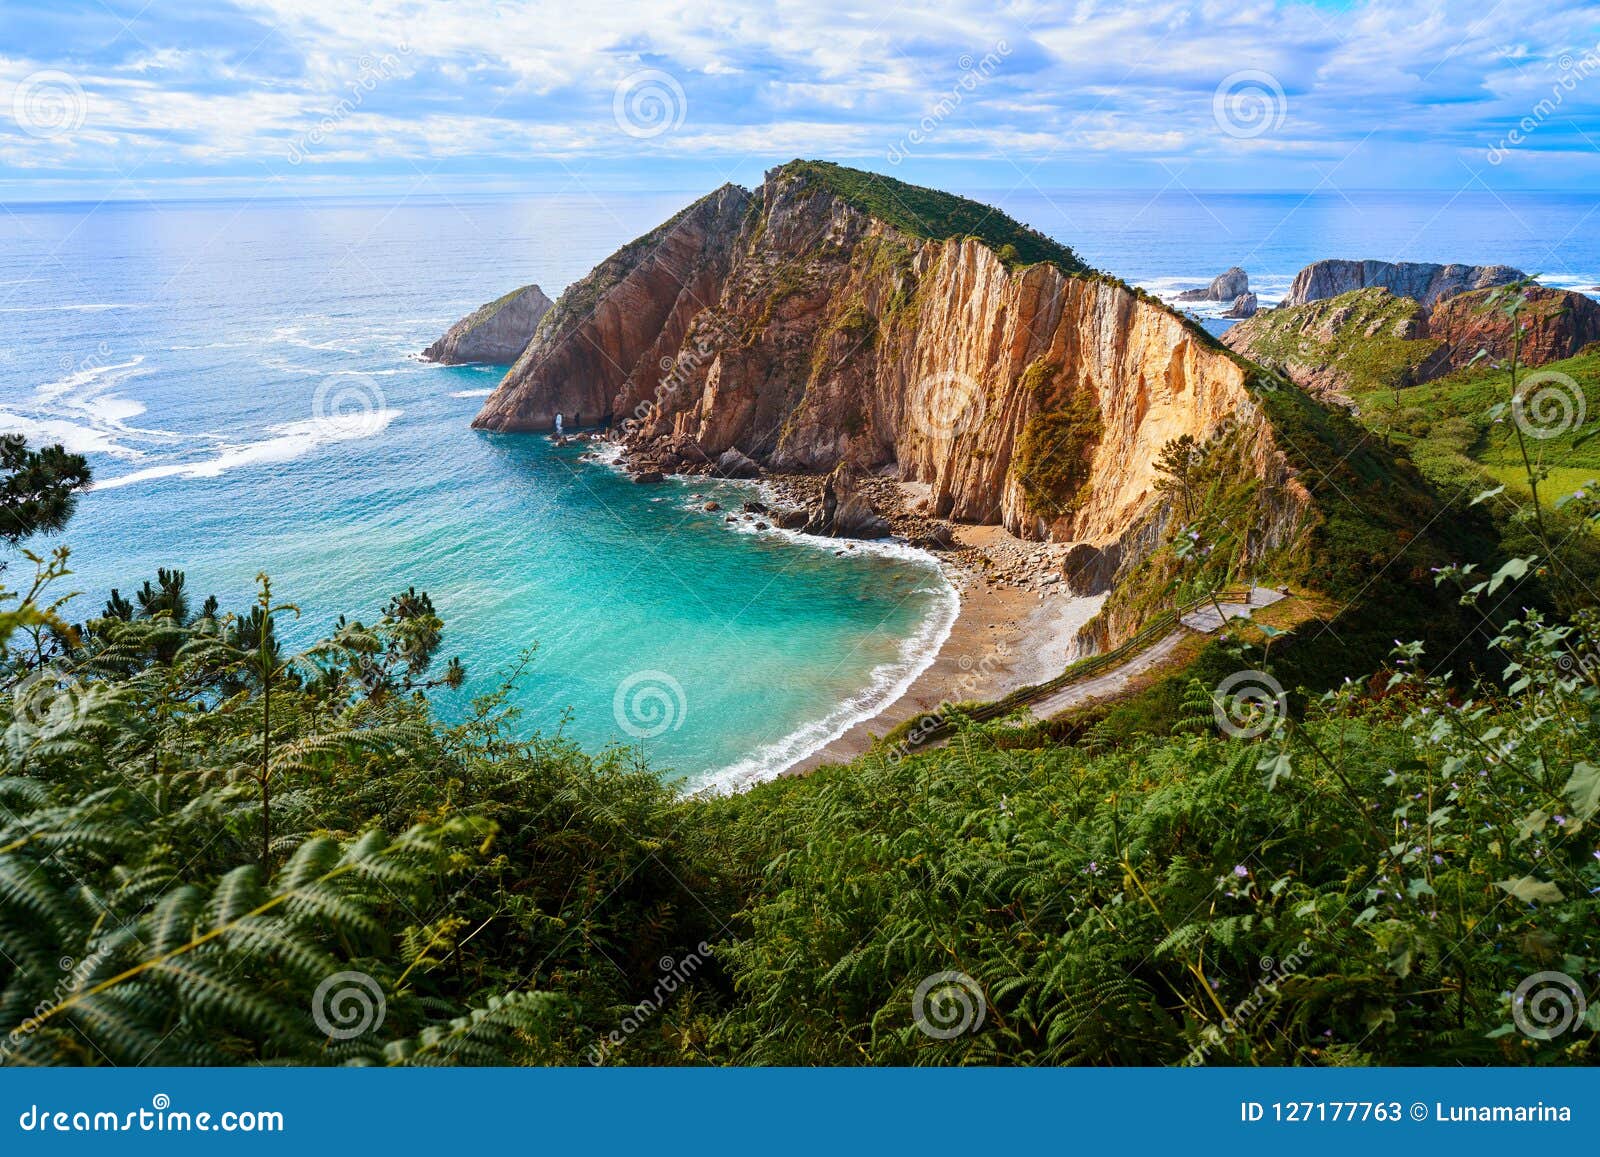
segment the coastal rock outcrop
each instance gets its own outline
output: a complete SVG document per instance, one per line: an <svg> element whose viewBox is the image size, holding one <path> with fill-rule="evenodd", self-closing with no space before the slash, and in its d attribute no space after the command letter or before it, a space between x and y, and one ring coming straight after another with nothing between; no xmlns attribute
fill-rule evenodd
<svg viewBox="0 0 1600 1157"><path fill-rule="evenodd" d="M648 395L658 385L681 346L691 320L716 301L726 278L751 194L731 184L718 189L611 256L566 290L472 424L482 429L540 431L553 428L557 413L573 425L611 420L619 393Z"/></svg>
<svg viewBox="0 0 1600 1157"><path fill-rule="evenodd" d="M1434 309L1427 321L1428 336L1443 342L1445 359L1450 369L1466 365L1482 349L1495 361L1510 356L1514 324L1522 328L1517 354L1522 365L1537 366L1576 355L1585 346L1600 339L1600 304L1579 293L1543 287L1530 287L1520 291L1524 301L1514 323L1500 303L1490 300L1490 290L1464 294L1444 301Z"/></svg>
<svg viewBox="0 0 1600 1157"><path fill-rule="evenodd" d="M1226 436L1257 479L1262 532L1249 537L1250 550L1263 552L1293 535L1310 500L1289 469L1249 384L1254 371L1169 307L1085 266L1070 250L976 202L817 162L795 162L772 171L753 195L727 186L614 256L566 292L474 423L491 430L544 429L557 411L611 423L627 458L647 467L695 451L713 468L730 449L771 471L833 475L833 509L807 519L829 533L876 533L876 513L850 501L855 472L924 484L932 517L1002 525L1021 537L1119 546L1119 563L1128 567L1160 542L1149 521L1166 502L1155 465L1166 442L1187 434L1203 444Z"/></svg>
<svg viewBox="0 0 1600 1157"><path fill-rule="evenodd" d="M1254 316L1258 311L1258 302L1256 294L1246 292L1233 299L1229 309L1221 314L1221 318L1236 319L1247 319Z"/></svg>
<svg viewBox="0 0 1600 1157"><path fill-rule="evenodd" d="M1176 295L1177 301L1206 301L1233 302L1238 298L1249 293L1248 277L1245 270L1236 266L1230 268L1218 276L1206 288L1184 291Z"/></svg>
<svg viewBox="0 0 1600 1157"><path fill-rule="evenodd" d="M879 515L862 489L860 473L853 464L843 463L826 478L819 503L810 513L804 528L807 533L836 537L875 539L889 536L891 528L887 520Z"/></svg>
<svg viewBox="0 0 1600 1157"><path fill-rule="evenodd" d="M1345 397L1365 389L1411 385L1437 375L1436 354L1440 343L1426 340L1426 317L1417 302L1377 287L1356 290L1331 298L1266 311L1227 330L1220 340L1229 348L1282 374L1305 389L1325 398Z"/></svg>
<svg viewBox="0 0 1600 1157"><path fill-rule="evenodd" d="M1286 306L1304 305L1312 301L1336 297L1354 290L1375 287L1414 300L1426 311L1443 299L1474 290L1489 288L1525 279L1526 274L1505 265L1474 265L1329 259L1313 263L1299 271L1281 305Z"/></svg>
<svg viewBox="0 0 1600 1157"><path fill-rule="evenodd" d="M1221 339L1227 347L1290 378L1303 388L1322 396L1346 398L1363 390L1400 388L1426 382L1469 365L1483 349L1495 360L1509 356L1515 325L1523 327L1518 356L1523 365L1534 367L1572 356L1600 337L1600 303L1569 291L1532 286L1517 290L1525 301L1514 322L1492 289L1473 291L1442 300L1428 314L1417 301L1375 287L1265 312L1228 330Z"/></svg>
<svg viewBox="0 0 1600 1157"><path fill-rule="evenodd" d="M444 335L425 349L422 355L424 359L445 364L481 363L495 365L513 364L532 339L540 322L554 305L537 285L527 285L482 306L450 327Z"/></svg>

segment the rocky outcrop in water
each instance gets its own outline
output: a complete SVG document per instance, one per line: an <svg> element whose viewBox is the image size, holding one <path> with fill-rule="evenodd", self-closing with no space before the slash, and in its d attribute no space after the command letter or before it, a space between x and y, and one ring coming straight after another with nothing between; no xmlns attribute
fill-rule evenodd
<svg viewBox="0 0 1600 1157"><path fill-rule="evenodd" d="M1167 441L1188 434L1202 443L1224 434L1244 444L1243 456L1260 479L1262 532L1250 541L1262 551L1292 535L1309 499L1286 467L1248 383L1252 370L1162 303L1084 268L1070 251L973 202L818 163L800 161L773 171L753 195L727 186L614 256L567 292L474 423L496 430L547 429L556 411L614 425L628 459L645 468L711 472L730 449L774 472L886 475L927 485L933 517L1004 525L1018 535L1103 545L1118 544L1162 502L1155 463ZM836 474L833 530L850 509Z"/></svg>
<svg viewBox="0 0 1600 1157"><path fill-rule="evenodd" d="M1176 300L1185 302L1196 301L1205 301L1232 302L1241 296L1249 293L1248 277L1244 269L1237 267L1231 267L1211 282L1209 286L1201 289L1184 291L1176 295Z"/></svg>
<svg viewBox="0 0 1600 1157"><path fill-rule="evenodd" d="M528 345L541 321L553 304L538 285L528 285L484 305L456 323L440 338L423 351L423 359L446 364L479 363L497 365L511 365Z"/></svg>
<svg viewBox="0 0 1600 1157"><path fill-rule="evenodd" d="M1253 293L1244 293L1233 299L1229 309L1221 314L1221 318L1234 319L1247 319L1254 316L1258 311L1258 303L1257 296Z"/></svg>
<svg viewBox="0 0 1600 1157"><path fill-rule="evenodd" d="M1334 297L1362 288L1383 288L1398 296L1411 298L1427 311L1441 300L1469 291L1488 288L1526 279L1521 271L1502 265L1474 265L1342 260L1322 260L1306 267L1297 274L1281 305L1294 306Z"/></svg>

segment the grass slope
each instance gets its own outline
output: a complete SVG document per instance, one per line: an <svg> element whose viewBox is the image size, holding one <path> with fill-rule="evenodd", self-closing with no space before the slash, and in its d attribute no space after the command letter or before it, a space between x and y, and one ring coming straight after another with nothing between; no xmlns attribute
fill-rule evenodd
<svg viewBox="0 0 1600 1157"><path fill-rule="evenodd" d="M1049 261L1068 273L1093 272L1072 249L1015 220L993 207L956 195L909 184L896 179L823 161L798 159L781 167L779 174L806 178L870 215L907 234L934 240L974 237L988 245L1011 267Z"/></svg>

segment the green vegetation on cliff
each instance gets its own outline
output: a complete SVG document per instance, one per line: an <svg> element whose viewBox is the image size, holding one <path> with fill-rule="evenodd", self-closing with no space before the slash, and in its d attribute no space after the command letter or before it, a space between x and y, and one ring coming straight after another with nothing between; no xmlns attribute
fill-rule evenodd
<svg viewBox="0 0 1600 1157"><path fill-rule="evenodd" d="M1021 266L1050 261L1068 274L1090 272L1089 267L1068 247L1015 220L993 207L959 196L906 183L892 178L823 161L796 159L777 170L780 175L806 179L866 213L911 236L936 240L977 238L997 253L1010 266Z"/></svg>
<svg viewBox="0 0 1600 1157"><path fill-rule="evenodd" d="M1442 343L1416 337L1418 306L1413 300L1392 295L1384 288L1365 288L1303 305L1263 311L1230 330L1225 342L1258 363L1283 374L1298 366L1297 374L1315 378L1320 386L1351 392L1406 386Z"/></svg>

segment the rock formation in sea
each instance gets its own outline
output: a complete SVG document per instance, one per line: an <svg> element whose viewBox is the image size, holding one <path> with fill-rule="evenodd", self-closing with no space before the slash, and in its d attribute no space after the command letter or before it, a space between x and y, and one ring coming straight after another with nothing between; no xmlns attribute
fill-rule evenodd
<svg viewBox="0 0 1600 1157"><path fill-rule="evenodd" d="M1176 301L1206 301L1233 302L1240 297L1249 293L1248 277L1245 270L1236 266L1230 268L1218 276L1206 288L1184 291L1176 295Z"/></svg>
<svg viewBox="0 0 1600 1157"><path fill-rule="evenodd" d="M482 306L450 327L444 335L425 349L422 355L425 359L446 364L478 363L500 365L509 365L514 363L533 337L540 322L553 305L538 285L527 285Z"/></svg>
<svg viewBox="0 0 1600 1157"><path fill-rule="evenodd" d="M1223 318L1234 319L1246 319L1255 315L1258 311L1258 302L1256 294L1247 292L1241 294L1234 298L1228 310L1219 315Z"/></svg>
<svg viewBox="0 0 1600 1157"><path fill-rule="evenodd" d="M1438 301L1466 292L1524 280L1527 275L1511 267L1500 265L1471 265L1329 259L1313 263L1299 271L1281 305L1286 306L1303 305L1312 301L1336 297L1354 290L1373 287L1383 288L1398 296L1410 298L1429 311Z"/></svg>

